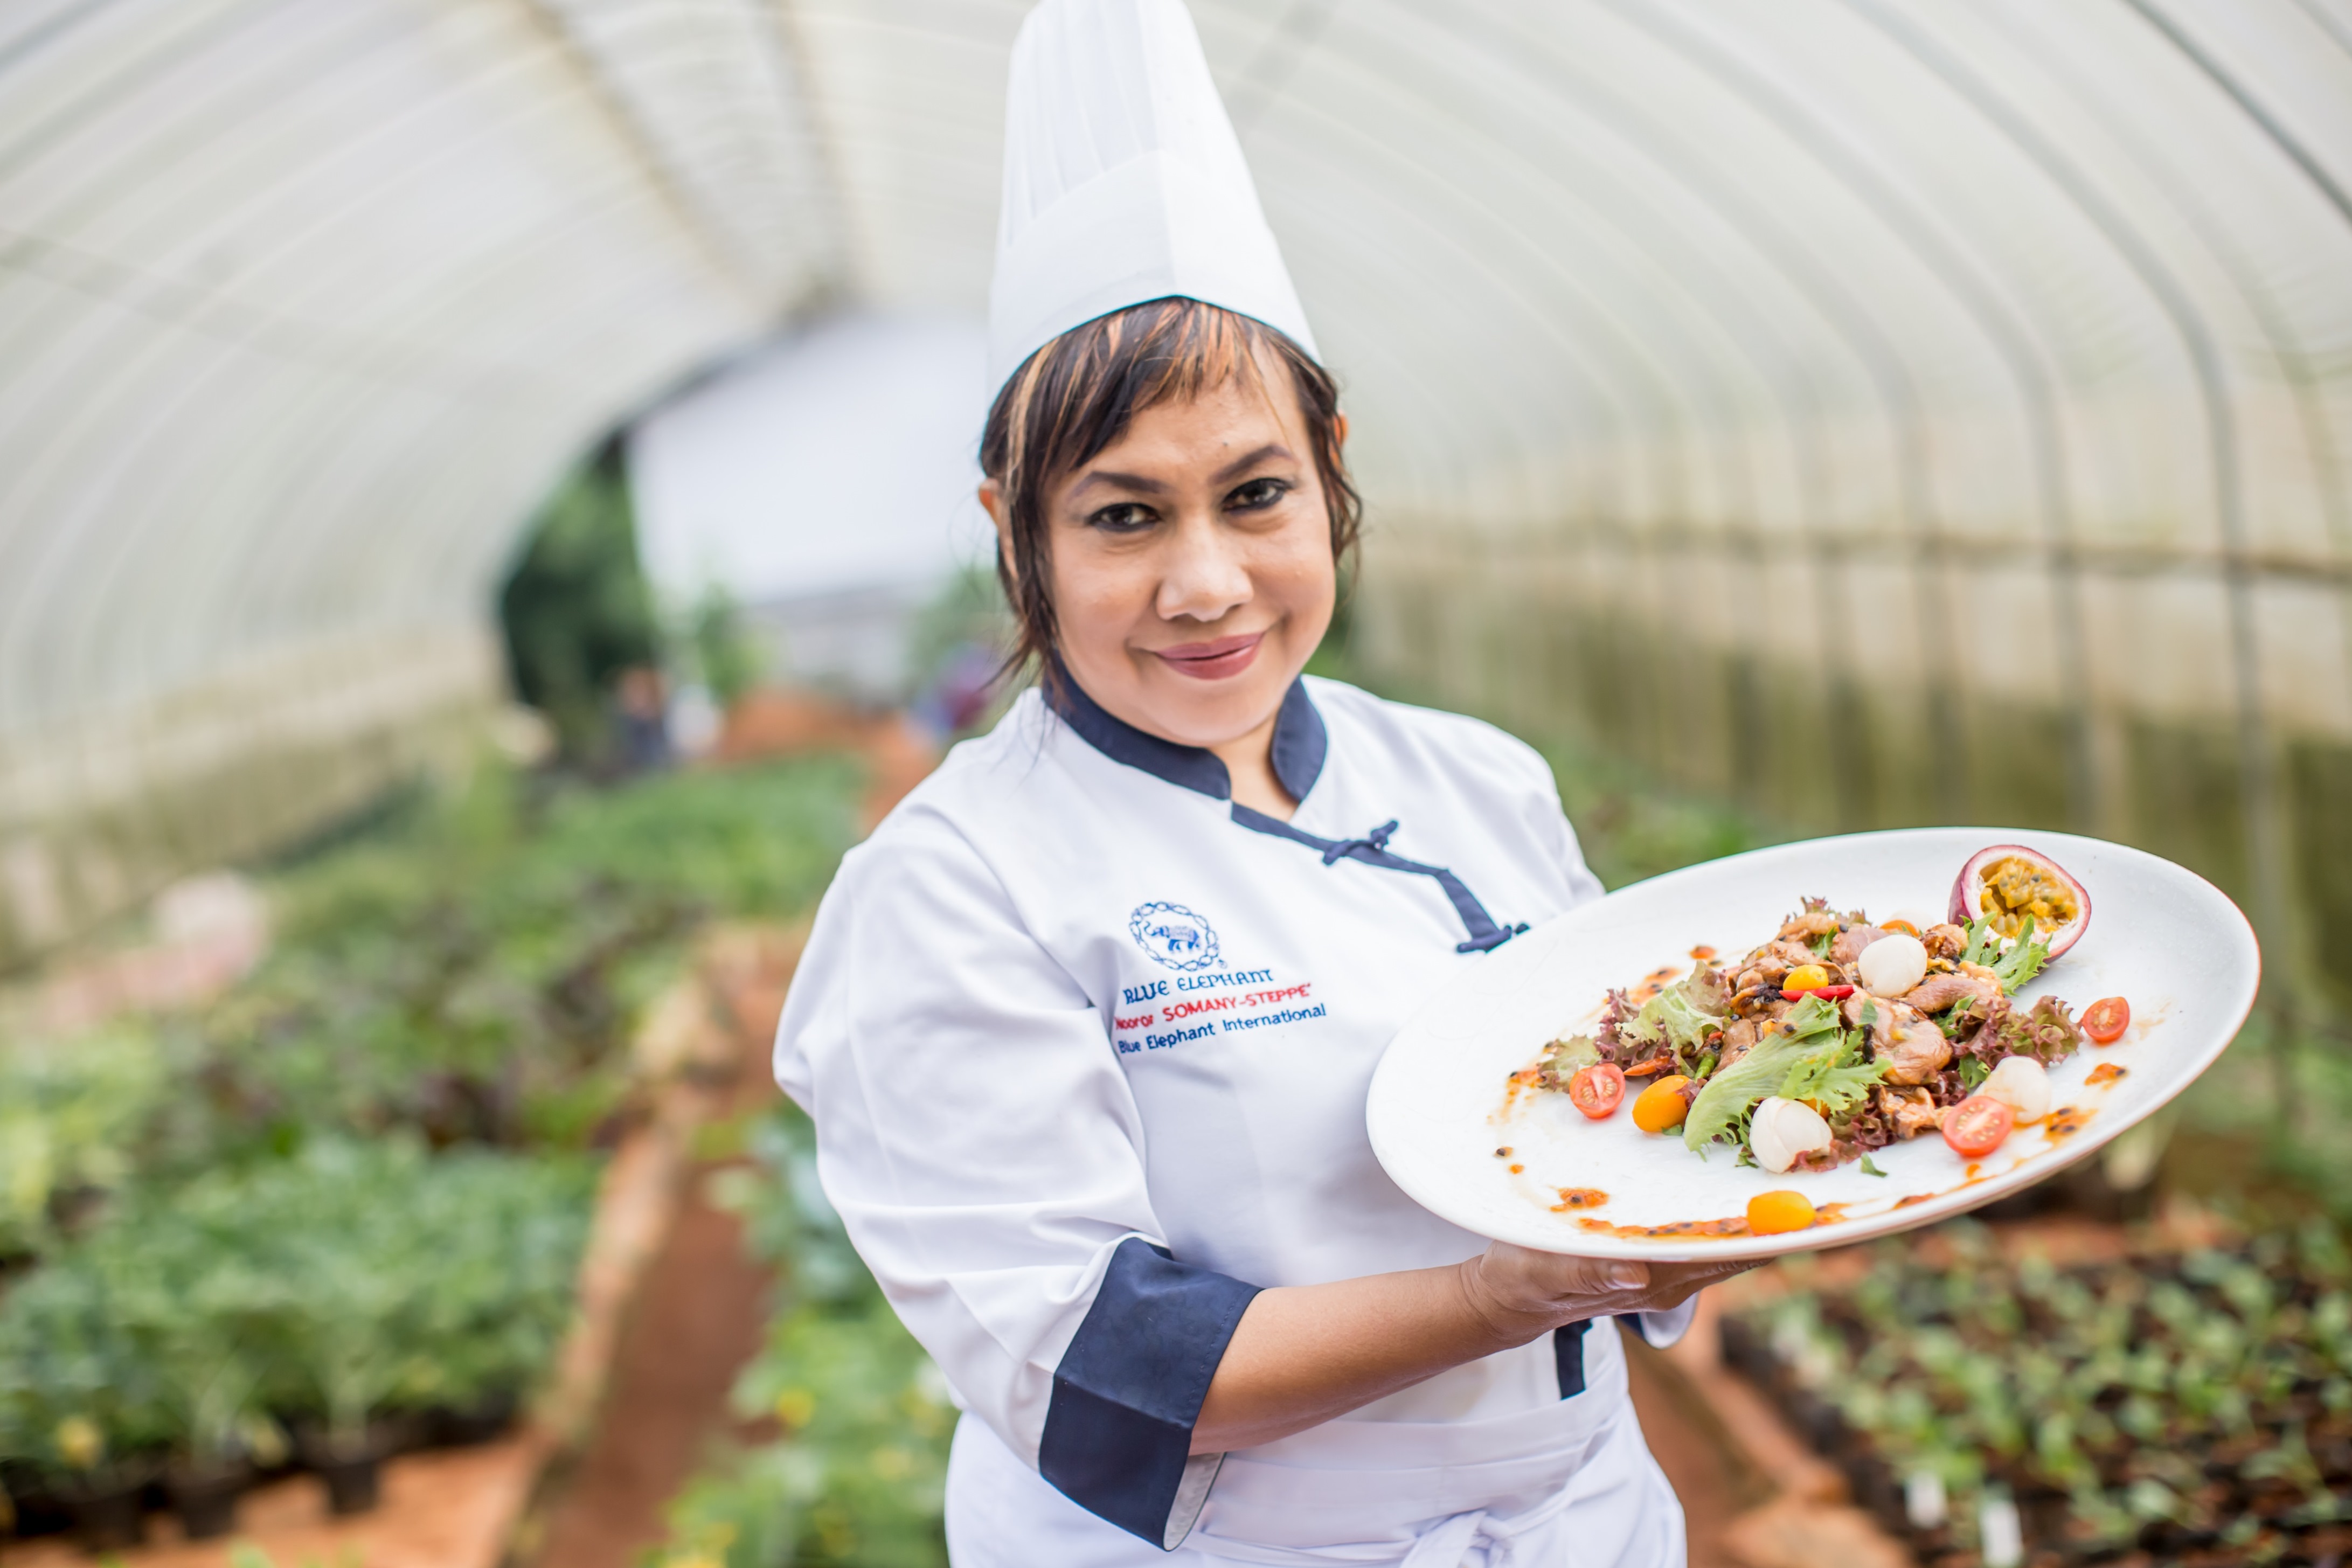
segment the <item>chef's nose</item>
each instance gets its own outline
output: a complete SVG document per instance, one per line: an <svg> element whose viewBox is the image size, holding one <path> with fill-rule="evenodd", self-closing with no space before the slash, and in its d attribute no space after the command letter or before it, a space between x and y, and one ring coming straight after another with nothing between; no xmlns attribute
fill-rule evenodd
<svg viewBox="0 0 2352 1568"><path fill-rule="evenodd" d="M1252 599L1254 586L1238 542L1229 530L1208 519L1186 518L1177 529L1162 567L1155 607L1164 619L1189 618L1206 623L1215 621Z"/></svg>

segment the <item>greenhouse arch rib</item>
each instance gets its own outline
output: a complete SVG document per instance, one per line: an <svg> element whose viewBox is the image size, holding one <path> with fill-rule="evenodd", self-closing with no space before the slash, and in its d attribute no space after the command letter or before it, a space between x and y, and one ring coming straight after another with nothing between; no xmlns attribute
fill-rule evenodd
<svg viewBox="0 0 2352 1568"><path fill-rule="evenodd" d="M1666 176L1725 216L1726 221L1775 272L1789 281L1863 370L1880 395L1906 531L1927 544L1941 571L1940 534L1926 482L1924 405L1906 355L1867 311L1854 308L1835 276L1825 270L1804 240L1727 178L1701 149L1691 146L1614 87L1597 82L1546 43L1521 31L1516 42L1547 57L1556 83L1573 83L1587 109L1635 139ZM1944 756L1935 773L1947 791L1967 768L1964 735L1951 695L1929 680L1930 733ZM1933 650L1950 645L1951 627L1932 588L1921 595L1921 668L1933 671L1937 662ZM1496 58L1525 71L1525 53L1497 49ZM1809 465L1816 495L1824 488L1818 457ZM1948 793L1944 803L1956 811L1957 796Z"/></svg>
<svg viewBox="0 0 2352 1568"><path fill-rule="evenodd" d="M1960 236L1950 232L1891 174L1879 168L1842 130L1832 130L1819 110L1681 18L1668 21L1664 7L1641 0L1604 0L1671 44L1769 116L1859 196L1952 295L2005 365L2019 395L2052 561L2061 596L2059 673L2069 712L2067 794L2073 824L2079 831L2094 826L2103 795L2089 731L2088 666L2074 518L2067 493L2065 435L2056 415L2056 396L2045 347L2032 326L2020 318ZM1933 621L1938 640L1949 639L1953 627L1939 608ZM1948 557L1939 542L1933 566L1939 585ZM1941 527L1931 521L1927 525L1940 540Z"/></svg>
<svg viewBox="0 0 2352 1568"><path fill-rule="evenodd" d="M2195 226L2201 239L2230 276L2263 333L2294 403L2305 441L2311 453L2323 515L2338 561L2352 560L2352 497L2344 453L2319 399L2317 367L2282 318L2273 293L2260 279L2229 226L2213 215L2193 184L2175 178L2168 166L2142 163L2150 179L2168 181L2172 200ZM2321 191L2352 238L2352 196L2247 89L2147 0L2125 0L2226 93ZM2347 608L2341 629L2347 668L2352 668L2352 573L2341 574L2341 596ZM2304 8L2352 61L2352 41L2306 0Z"/></svg>
<svg viewBox="0 0 2352 1568"><path fill-rule="evenodd" d="M2282 941L2284 924L2284 839L2277 819L2275 776L2263 708L2247 563L2238 436L2225 364L2194 302L2138 231L2110 205L2097 184L1996 90L1931 36L1876 0L1843 0L1895 38L1978 108L1986 120L2040 164L2107 239L2161 307L2189 353L2205 414L2213 474L2214 502L2225 545L2224 567L2249 877L2252 879L2255 924L2266 939Z"/></svg>

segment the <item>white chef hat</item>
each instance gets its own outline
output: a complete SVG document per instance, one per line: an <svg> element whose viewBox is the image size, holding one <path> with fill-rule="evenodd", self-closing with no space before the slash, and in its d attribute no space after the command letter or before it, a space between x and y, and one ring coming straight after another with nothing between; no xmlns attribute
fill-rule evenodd
<svg viewBox="0 0 2352 1568"><path fill-rule="evenodd" d="M999 388L1035 350L1073 327L1136 304L1179 295L1222 307L1277 328L1313 355L1314 341L1182 0L1045 0L1027 16L1013 47L1010 73L1002 209L990 313L990 385Z"/></svg>

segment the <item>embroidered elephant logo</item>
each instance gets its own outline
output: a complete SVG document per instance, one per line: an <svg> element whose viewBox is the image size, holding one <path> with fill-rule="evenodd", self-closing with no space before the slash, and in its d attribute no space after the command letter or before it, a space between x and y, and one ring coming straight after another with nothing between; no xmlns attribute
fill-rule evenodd
<svg viewBox="0 0 2352 1568"><path fill-rule="evenodd" d="M1150 902L1139 906L1130 916L1130 932L1139 946L1157 962L1174 970L1192 972L1211 968L1219 962L1219 942L1214 930L1205 919L1181 905L1165 902Z"/></svg>

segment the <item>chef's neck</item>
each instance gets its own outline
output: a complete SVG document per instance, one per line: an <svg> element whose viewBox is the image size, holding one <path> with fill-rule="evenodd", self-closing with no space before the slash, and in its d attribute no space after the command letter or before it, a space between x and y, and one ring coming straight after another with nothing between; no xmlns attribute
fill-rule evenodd
<svg viewBox="0 0 2352 1568"><path fill-rule="evenodd" d="M1237 737L1206 747L1226 765L1234 802L1285 822L1292 819L1297 805L1282 784L1272 764L1273 743L1279 710L1257 727Z"/></svg>

